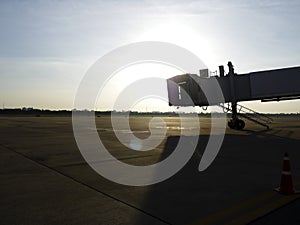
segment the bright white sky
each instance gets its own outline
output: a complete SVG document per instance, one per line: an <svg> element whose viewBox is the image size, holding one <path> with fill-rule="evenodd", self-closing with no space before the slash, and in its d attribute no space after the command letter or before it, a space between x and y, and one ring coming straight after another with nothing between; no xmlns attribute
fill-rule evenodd
<svg viewBox="0 0 300 225"><path fill-rule="evenodd" d="M0 1L0 27L1 31L0 40L0 103L8 107L31 107L49 109L72 109L75 92L81 79L89 67L99 58L110 51L120 46L138 41L164 41L176 44L185 48L196 54L212 70L216 70L219 64L226 65L229 60L233 62L237 73L243 73L260 70L300 65L300 13L300 1L266 0L241 1L236 0L168 1L78 1ZM111 109L113 98L125 84L124 75L129 81L148 76L169 77L181 73L173 68L151 64L134 66L120 72L110 85L107 91L104 95L105 101L95 107L99 110ZM300 112L300 101L288 101L277 103L262 103L258 102L243 104L262 112ZM175 110L168 108L164 102L145 101L138 104L135 109L144 111L161 110Z"/></svg>

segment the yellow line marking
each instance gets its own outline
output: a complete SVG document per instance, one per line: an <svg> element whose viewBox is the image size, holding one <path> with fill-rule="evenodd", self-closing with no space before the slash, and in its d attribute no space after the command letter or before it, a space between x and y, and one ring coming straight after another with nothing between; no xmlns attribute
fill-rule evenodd
<svg viewBox="0 0 300 225"><path fill-rule="evenodd" d="M271 191L264 194L260 195L259 195L250 199L246 200L231 207L215 213L195 221L190 224L191 225L206 225L217 221L223 219L227 216L240 211L248 207L254 206L256 204L276 196L281 196L280 194L274 191ZM293 196L284 196L285 198L283 199L288 199L293 198L292 200L298 197L300 197L295 195ZM277 206L278 207L288 203L290 200L285 201L281 200L280 199L281 205ZM299 180L295 182L294 183L295 186L300 185L300 181ZM259 214L259 216L265 215L268 212L264 213L262 211L262 214ZM275 210L274 206L270 211ZM256 214L256 218L258 217L258 214ZM255 218L251 218L251 220L255 219Z"/></svg>
<svg viewBox="0 0 300 225"><path fill-rule="evenodd" d="M295 196L284 196L282 197L278 200L274 201L271 203L267 204L252 211L247 213L244 215L238 218L224 224L225 225L243 225L248 223L252 221L260 216L266 215L268 213L300 197L297 195L293 195Z"/></svg>
<svg viewBox="0 0 300 225"><path fill-rule="evenodd" d="M204 218L198 220L190 224L191 225L206 225L210 223L214 222L223 218L229 215L239 211L254 204L270 198L276 195L278 193L272 192L268 192L268 193L249 199L243 202L237 204L231 207L210 215Z"/></svg>

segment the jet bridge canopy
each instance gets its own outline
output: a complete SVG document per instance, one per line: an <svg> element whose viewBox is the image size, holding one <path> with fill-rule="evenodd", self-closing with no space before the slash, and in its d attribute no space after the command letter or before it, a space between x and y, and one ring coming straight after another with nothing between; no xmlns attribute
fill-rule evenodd
<svg viewBox="0 0 300 225"><path fill-rule="evenodd" d="M216 79L222 91L225 102L231 102L234 98L238 101L245 101L260 100L264 101L269 100L281 100L294 99L300 97L300 67L295 67L289 68L254 72L239 75L235 74L233 76L233 88L232 86L229 75L221 77L201 77L195 74L185 74L176 76L168 79L167 81L168 89L169 105L180 106L190 106L182 94L182 89L184 89L194 102L194 105L203 106L207 106L208 104L205 94L201 89L199 84L204 85L209 89L214 88L212 79ZM232 96L232 88L234 89L235 96ZM223 102L214 102L211 104L218 104Z"/></svg>
<svg viewBox="0 0 300 225"><path fill-rule="evenodd" d="M169 105L178 106L199 106L218 105L224 103L231 103L232 120L228 122L229 127L233 129L242 129L245 125L243 120L238 119L237 102L242 101L251 101L255 100L268 101L275 101L295 99L300 99L300 67L296 67L270 70L247 73L247 74L239 74L234 73L234 69L232 63L228 62L229 72L225 77L224 67L220 65L220 77L205 77L194 74L185 74L176 76L168 79L167 81ZM209 93L209 96L218 95L216 88L216 84L218 84L225 99L215 98L210 99L209 104L205 93ZM268 126L256 120L252 119L248 116L240 114L242 116L256 122L261 125L268 127ZM202 90L204 86L205 92Z"/></svg>

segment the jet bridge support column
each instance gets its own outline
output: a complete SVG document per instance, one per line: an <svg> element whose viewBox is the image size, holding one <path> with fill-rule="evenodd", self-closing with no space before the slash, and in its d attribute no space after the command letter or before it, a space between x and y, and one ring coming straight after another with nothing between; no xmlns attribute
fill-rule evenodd
<svg viewBox="0 0 300 225"><path fill-rule="evenodd" d="M245 124L246 123L242 120L238 118L237 105L236 93L235 84L235 76L233 65L231 62L228 62L229 72L228 74L230 83L231 102L232 112L232 117L230 121L228 122L228 126L232 129L236 129L240 130L244 128Z"/></svg>

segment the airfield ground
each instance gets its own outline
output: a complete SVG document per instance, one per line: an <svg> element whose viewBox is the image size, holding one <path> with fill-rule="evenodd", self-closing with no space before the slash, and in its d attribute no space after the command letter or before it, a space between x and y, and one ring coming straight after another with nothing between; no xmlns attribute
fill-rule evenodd
<svg viewBox="0 0 300 225"><path fill-rule="evenodd" d="M229 224L300 224L300 204L299 195L283 196L272 190L279 185L284 151L290 155L294 185L300 189L300 115L292 117L274 117L270 131L248 121L244 131L227 130L220 152L210 167L203 172L198 172L198 166L210 133L210 118L200 118L200 135L198 146L193 156L180 172L164 182L149 186L134 187L117 184L107 180L99 175L88 166L80 154L73 135L71 117L20 117L4 116L0 117L0 224L103 224L107 225L126 224ZM177 117L163 117L168 127L166 138L156 149L144 152L129 150L118 142L111 127L108 116L96 117L97 130L101 139L115 157L129 164L138 165L148 165L164 159L172 152L180 137L180 124ZM135 135L144 138L148 135L148 122L151 117L133 117L130 122ZM199 135L199 130L190 129L190 136ZM195 126L191 123L186 129Z"/></svg>

